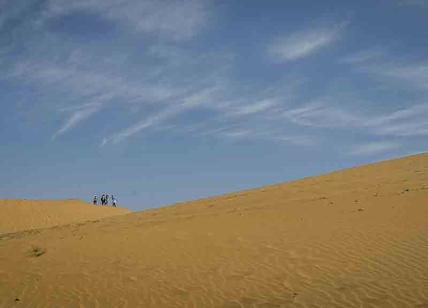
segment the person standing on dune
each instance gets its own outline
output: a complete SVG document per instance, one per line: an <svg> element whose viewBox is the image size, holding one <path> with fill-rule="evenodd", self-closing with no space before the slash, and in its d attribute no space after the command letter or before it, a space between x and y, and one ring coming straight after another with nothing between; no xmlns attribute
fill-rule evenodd
<svg viewBox="0 0 428 308"><path fill-rule="evenodd" d="M111 196L112 202L112 206L115 207L116 207L117 203L117 201L113 195Z"/></svg>
<svg viewBox="0 0 428 308"><path fill-rule="evenodd" d="M105 205L108 205L109 197L109 196L107 193L105 196Z"/></svg>
<svg viewBox="0 0 428 308"><path fill-rule="evenodd" d="M93 202L94 205L97 205L97 195L94 195Z"/></svg>

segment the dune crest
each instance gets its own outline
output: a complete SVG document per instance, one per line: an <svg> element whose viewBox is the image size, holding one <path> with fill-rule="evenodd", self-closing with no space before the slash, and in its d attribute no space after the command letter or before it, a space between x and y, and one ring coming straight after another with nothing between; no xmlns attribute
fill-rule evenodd
<svg viewBox="0 0 428 308"><path fill-rule="evenodd" d="M19 200L7 199L5 200L0 200L0 234L4 233L8 233L34 229L45 228L72 223L82 222L97 219L128 213L131 211L121 208L115 208L104 206L94 206L83 202L79 200Z"/></svg>
<svg viewBox="0 0 428 308"><path fill-rule="evenodd" d="M196 201L153 210L112 217L98 221L0 236L0 307L53 307L314 307L428 307L428 153L341 171L321 176Z"/></svg>

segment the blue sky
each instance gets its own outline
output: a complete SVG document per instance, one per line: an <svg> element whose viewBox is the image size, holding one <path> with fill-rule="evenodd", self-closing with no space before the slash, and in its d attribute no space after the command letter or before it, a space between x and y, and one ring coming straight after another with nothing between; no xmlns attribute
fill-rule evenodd
<svg viewBox="0 0 428 308"><path fill-rule="evenodd" d="M0 198L78 198L90 200L94 193L110 192L116 195L120 203L136 210L304 177L373 161L426 151L428 131L428 0L350 1L256 1L54 0L0 0Z"/></svg>

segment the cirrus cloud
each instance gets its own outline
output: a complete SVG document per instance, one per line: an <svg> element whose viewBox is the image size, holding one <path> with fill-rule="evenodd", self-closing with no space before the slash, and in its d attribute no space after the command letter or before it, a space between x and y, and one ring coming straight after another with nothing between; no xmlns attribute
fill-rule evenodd
<svg viewBox="0 0 428 308"><path fill-rule="evenodd" d="M330 45L339 39L347 23L342 23L333 26L301 30L294 33L288 34L275 38L274 40L268 48L269 55L276 61L281 62L292 62L306 57Z"/></svg>

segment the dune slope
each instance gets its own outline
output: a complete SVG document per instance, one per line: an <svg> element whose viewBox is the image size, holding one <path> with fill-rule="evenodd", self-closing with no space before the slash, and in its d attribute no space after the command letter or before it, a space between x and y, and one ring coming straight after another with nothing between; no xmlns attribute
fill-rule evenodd
<svg viewBox="0 0 428 308"><path fill-rule="evenodd" d="M428 154L423 154L401 159L355 168L318 177L210 198L159 209L108 218L98 221L27 232L3 235L0 241L0 307L11 307L179 307L428 307Z"/></svg>
<svg viewBox="0 0 428 308"><path fill-rule="evenodd" d="M9 233L32 229L45 228L66 224L98 219L106 217L128 213L129 210L121 208L115 208L103 206L93 206L78 200L12 200L0 200L0 233Z"/></svg>

